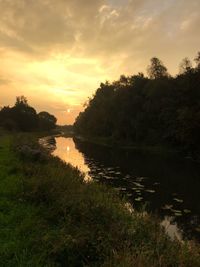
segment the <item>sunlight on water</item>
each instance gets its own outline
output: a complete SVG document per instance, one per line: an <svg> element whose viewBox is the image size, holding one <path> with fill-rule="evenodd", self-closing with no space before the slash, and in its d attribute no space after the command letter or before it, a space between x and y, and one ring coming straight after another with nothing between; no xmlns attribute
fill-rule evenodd
<svg viewBox="0 0 200 267"><path fill-rule="evenodd" d="M165 216L163 222L162 220L161 224L165 229L165 230L172 239L175 238L179 240L180 242L183 239L182 234L176 223L173 222L173 218L169 216Z"/></svg>
<svg viewBox="0 0 200 267"><path fill-rule="evenodd" d="M185 238L198 237L199 221L198 201L199 199L199 185L197 177L199 177L199 166L193 165L188 167L188 162L180 163L173 159L163 158L159 155L154 157L148 154L142 155L137 152L125 151L119 151L101 146L97 146L81 141L76 138L68 137L58 137L48 136L39 140L40 144L44 145L54 156L57 156L64 161L79 169L85 176L85 181L87 182L92 180L107 184L112 187L120 194L126 197L129 204L126 208L131 212L136 209L147 205L149 211L158 215L161 220L161 224L171 238L176 238L181 240ZM193 183L190 182L193 178Z"/></svg>
<svg viewBox="0 0 200 267"><path fill-rule="evenodd" d="M86 175L85 176L84 180L88 182L89 180L90 182L91 178L88 173L89 173L90 169L88 167L85 163L83 154L78 151L75 146L75 144L72 138L68 138L61 137L57 138L56 139L56 148L52 154L52 155L57 156L63 160L64 161L71 164L72 166L76 167L82 172Z"/></svg>

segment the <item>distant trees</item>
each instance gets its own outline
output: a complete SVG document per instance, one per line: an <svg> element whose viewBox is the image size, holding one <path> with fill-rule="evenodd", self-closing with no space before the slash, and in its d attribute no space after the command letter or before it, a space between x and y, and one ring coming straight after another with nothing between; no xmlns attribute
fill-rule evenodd
<svg viewBox="0 0 200 267"><path fill-rule="evenodd" d="M200 52L198 52L198 53L195 59L194 59L196 63L196 68L199 69L200 69Z"/></svg>
<svg viewBox="0 0 200 267"><path fill-rule="evenodd" d="M16 100L15 106L28 106L28 102L26 97L24 96L18 96L17 95Z"/></svg>
<svg viewBox="0 0 200 267"><path fill-rule="evenodd" d="M20 131L31 131L37 128L38 120L37 114L35 109L32 107L28 105L28 101L27 100L24 96L21 96L16 98L16 102L13 108L11 108L11 112L12 118L15 122Z"/></svg>
<svg viewBox="0 0 200 267"><path fill-rule="evenodd" d="M179 70L180 74L182 74L192 71L192 62L187 57L183 59L179 66Z"/></svg>
<svg viewBox="0 0 200 267"><path fill-rule="evenodd" d="M162 144L180 147L188 151L200 151L200 85L200 52L195 60L196 62L196 68L192 68L192 64L188 58L184 58L180 66L181 73L175 77L168 76L167 69L159 59L155 58L151 59L151 63L148 67L149 78L140 73L138 75L128 76L122 75L119 80L112 83L107 82L101 84L93 98L90 99L85 108L84 112L80 113L75 122L74 128L77 133L85 135L109 138L116 141L132 143L157 144Z"/></svg>
<svg viewBox="0 0 200 267"><path fill-rule="evenodd" d="M49 130L55 128L56 122L57 121L56 117L52 115L47 112L43 111L43 112L38 113L38 117L39 127L40 129Z"/></svg>
<svg viewBox="0 0 200 267"><path fill-rule="evenodd" d="M163 64L162 61L155 57L154 56L151 60L151 64L147 67L147 72L151 80L152 79L157 79L168 76L167 69Z"/></svg>
<svg viewBox="0 0 200 267"><path fill-rule="evenodd" d="M35 109L29 105L27 100L24 96L20 96L16 98L16 102L14 106L12 107L6 106L8 107L3 107L0 111L0 126L5 128L9 130L29 131L38 130L49 130L55 128L56 124L56 118L52 115L47 112L40 112L38 115Z"/></svg>
<svg viewBox="0 0 200 267"><path fill-rule="evenodd" d="M3 127L9 130L15 129L17 128L17 124L16 123L12 117L12 115L11 108L8 106L4 106L0 111L0 127Z"/></svg>

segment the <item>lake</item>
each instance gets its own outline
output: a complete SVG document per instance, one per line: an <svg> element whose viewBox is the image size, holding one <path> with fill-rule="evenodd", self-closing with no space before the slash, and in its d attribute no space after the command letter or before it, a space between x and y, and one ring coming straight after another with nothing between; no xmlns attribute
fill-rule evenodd
<svg viewBox="0 0 200 267"><path fill-rule="evenodd" d="M95 181L106 184L112 187L120 194L126 197L127 201L137 210L145 210L159 217L168 234L172 237L176 237L181 240L194 238L200 241L200 164L194 162L190 160L181 158L177 155L168 154L164 155L136 150L111 148L82 141L76 138L68 137L47 137L40 140L42 144L48 146L54 156L57 156L66 162L80 169L80 171L85 173L85 182Z"/></svg>

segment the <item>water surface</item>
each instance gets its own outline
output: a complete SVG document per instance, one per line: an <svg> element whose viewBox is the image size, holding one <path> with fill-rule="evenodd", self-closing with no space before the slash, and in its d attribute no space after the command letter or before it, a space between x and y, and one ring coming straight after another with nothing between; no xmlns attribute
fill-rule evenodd
<svg viewBox="0 0 200 267"><path fill-rule="evenodd" d="M59 157L66 162L80 169L85 175L86 180L94 180L111 186L117 190L120 194L125 195L127 199L136 209L145 206L145 209L160 217L163 225L171 237L175 236L179 239L189 239L194 238L200 240L200 165L191 161L170 155L163 155L141 151L110 148L85 142L75 138L57 137L51 141L51 146L52 154ZM43 140L43 142L48 141L48 138Z"/></svg>

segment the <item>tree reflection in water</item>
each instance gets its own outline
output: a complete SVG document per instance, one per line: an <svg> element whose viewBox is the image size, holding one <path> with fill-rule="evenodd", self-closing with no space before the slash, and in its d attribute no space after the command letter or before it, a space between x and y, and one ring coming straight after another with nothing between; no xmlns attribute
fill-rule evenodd
<svg viewBox="0 0 200 267"><path fill-rule="evenodd" d="M110 148L81 141L75 138L56 137L55 140L54 150L52 150L52 154L59 157L66 162L78 168L85 173L85 180L89 181L93 180L111 185L121 194L126 196L128 201L137 209L145 205L145 209L157 215L161 218L163 226L171 237L175 236L179 239L188 238L195 238L200 241L199 225L200 223L200 208L199 204L200 186L200 165L173 155L162 155L142 152L138 150L130 150Z"/></svg>

